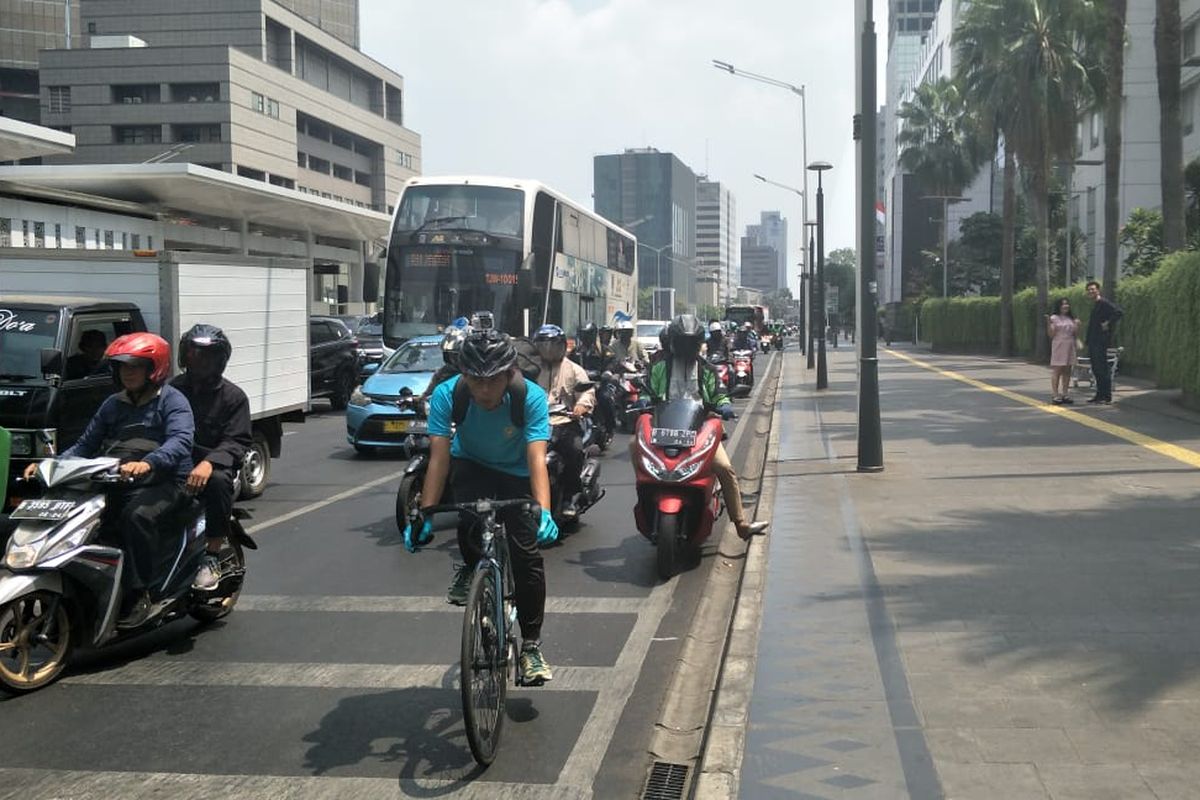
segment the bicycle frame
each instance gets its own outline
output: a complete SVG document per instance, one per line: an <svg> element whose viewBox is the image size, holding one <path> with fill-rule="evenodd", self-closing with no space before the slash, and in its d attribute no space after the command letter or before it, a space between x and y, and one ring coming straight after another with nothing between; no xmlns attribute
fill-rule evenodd
<svg viewBox="0 0 1200 800"><path fill-rule="evenodd" d="M513 587L514 581L509 560L506 535L496 535L503 530L503 526L496 522L494 510L483 520L482 539L482 556L476 566L476 571L491 571L499 590L495 599L496 605L493 612L498 628L497 632L498 640L505 643L503 663L507 677L509 665L515 662L510 632L511 628L515 623L515 619L511 619L505 604L512 601L514 593ZM515 617L515 603L512 610Z"/></svg>

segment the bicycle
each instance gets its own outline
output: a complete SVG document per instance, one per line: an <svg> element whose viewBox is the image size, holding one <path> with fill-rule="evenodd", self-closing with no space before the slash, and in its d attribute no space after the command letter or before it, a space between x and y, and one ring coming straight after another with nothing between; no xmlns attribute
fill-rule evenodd
<svg viewBox="0 0 1200 800"><path fill-rule="evenodd" d="M461 644L460 686L466 732L473 758L482 766L489 766L496 757L505 714L506 695L510 674L516 687L524 685L519 675L516 632L517 624L514 585L504 524L496 520L497 513L507 508L520 507L535 517L540 514L540 506L530 498L480 501L444 504L423 510L428 515L450 511L471 513L477 518L482 530L482 556L475 566L467 597Z"/></svg>

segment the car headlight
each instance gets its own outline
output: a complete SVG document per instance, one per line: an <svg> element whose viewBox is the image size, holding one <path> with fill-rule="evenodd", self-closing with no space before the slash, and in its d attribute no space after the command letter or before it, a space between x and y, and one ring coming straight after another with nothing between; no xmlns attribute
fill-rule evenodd
<svg viewBox="0 0 1200 800"><path fill-rule="evenodd" d="M355 388L353 391L349 400L349 404L351 405L360 407L369 405L372 401L368 396L361 391L361 388Z"/></svg>

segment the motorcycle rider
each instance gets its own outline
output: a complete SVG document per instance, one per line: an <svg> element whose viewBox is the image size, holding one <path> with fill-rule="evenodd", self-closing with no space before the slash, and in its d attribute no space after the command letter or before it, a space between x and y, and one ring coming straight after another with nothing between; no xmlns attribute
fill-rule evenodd
<svg viewBox="0 0 1200 800"><path fill-rule="evenodd" d="M414 511L403 532L405 547L411 552L433 540L431 518L424 510L439 504L449 475L456 501L467 502L483 498L510 499L531 496L541 507L540 522L514 507L498 514L506 528L516 593L515 599L523 641L519 666L524 683L538 685L554 677L541 651L540 639L546 594L543 559L537 546L557 540L559 531L551 515L549 479L545 461L550 434L546 393L516 369L517 352L508 336L496 330L476 330L464 340L459 357L461 373L440 385L432 397L429 424L431 455L421 497L423 509ZM458 542L464 563L458 567L446 599L457 606L465 604L473 571L482 553L477 526L465 513L458 522Z"/></svg>
<svg viewBox="0 0 1200 800"><path fill-rule="evenodd" d="M728 396L721 389L716 371L699 356L704 339L704 327L694 315L684 314L674 318L668 327L670 357L652 366L649 376L649 388L654 404L689 395L703 404L706 409L729 421L735 416ZM745 518L737 476L723 444L718 443L712 462L713 470L721 486L728 515L740 538L747 540L754 535L763 533L769 525L768 521L748 522ZM630 441L631 457L636 458L636 441Z"/></svg>
<svg viewBox="0 0 1200 800"><path fill-rule="evenodd" d="M611 346L614 334L614 328L606 323L600 326L598 330L598 341L602 352L611 354Z"/></svg>
<svg viewBox="0 0 1200 800"><path fill-rule="evenodd" d="M206 517L206 556L194 580L193 588L203 591L212 591L218 587L221 575L220 556L221 548L228 536L234 498L234 480L246 454L253 444L249 401L244 391L223 377L233 347L221 328L202 323L192 326L180 339L177 356L182 373L170 383L188 399L195 421L193 456L194 466L187 478L186 491L200 498L204 505Z"/></svg>
<svg viewBox="0 0 1200 800"><path fill-rule="evenodd" d="M157 443L159 447L118 467L122 477L143 479L123 494L111 494L106 515L117 523L111 527L128 559L127 569L121 570L125 595L120 627L136 627L146 620L152 608L149 591L162 556L160 520L181 504L185 484L192 469L194 420L190 405L182 393L166 383L170 368L170 345L155 334L142 332L119 336L104 351L120 389L104 400L75 444L59 455L63 458L95 458L136 427L140 437ZM27 480L36 474L36 461L26 468L24 475Z"/></svg>
<svg viewBox="0 0 1200 800"><path fill-rule="evenodd" d="M564 404L576 418L590 414L596 406L596 396L594 387L581 391L578 384L589 382L589 377L582 367L566 358L566 335L558 325L547 324L540 327L533 336L533 344L542 362L542 367L536 382L547 393L549 405ZM563 460L562 481L562 502L561 515L565 520L577 517L577 496L582 490L582 473L585 457L583 450L582 431L577 420L563 415L556 415L549 418L552 431L549 448L558 453Z"/></svg>
<svg viewBox="0 0 1200 800"><path fill-rule="evenodd" d="M574 351L571 355L571 360L580 365L587 372L599 372L605 369L611 354L603 350L597 343L598 331L597 326L592 322L588 322L579 327L576 338L576 346Z"/></svg>
<svg viewBox="0 0 1200 800"><path fill-rule="evenodd" d="M741 327L734 336L733 345L733 350L748 350L753 353L757 353L759 346L758 338L754 331L753 324L747 320Z"/></svg>
<svg viewBox="0 0 1200 800"><path fill-rule="evenodd" d="M709 326L709 332L707 344L707 357L710 362L728 361L729 357L729 351L722 324L718 321L712 321Z"/></svg>
<svg viewBox="0 0 1200 800"><path fill-rule="evenodd" d="M633 322L629 320L620 320L615 327L615 339L612 345L613 359L619 364L630 362L638 369L645 365L647 358L640 344L634 337L635 327Z"/></svg>

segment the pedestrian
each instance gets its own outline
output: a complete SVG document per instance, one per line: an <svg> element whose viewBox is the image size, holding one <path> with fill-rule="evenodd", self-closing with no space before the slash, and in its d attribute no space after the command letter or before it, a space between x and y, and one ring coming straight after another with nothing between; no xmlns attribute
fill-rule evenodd
<svg viewBox="0 0 1200 800"><path fill-rule="evenodd" d="M1057 405L1075 403L1069 394L1070 377L1076 360L1076 343L1080 322L1073 314L1069 300L1061 297L1055 304L1051 314L1046 315L1047 336L1051 343L1051 370L1052 402Z"/></svg>
<svg viewBox="0 0 1200 800"><path fill-rule="evenodd" d="M1114 303L1103 297L1100 284L1095 281L1089 281L1086 285L1086 290L1094 305L1089 321L1086 337L1086 345L1095 382L1095 395L1087 401L1091 404L1107 404L1112 402L1112 376L1108 361L1108 350L1112 341L1116 323L1123 315L1123 311Z"/></svg>

